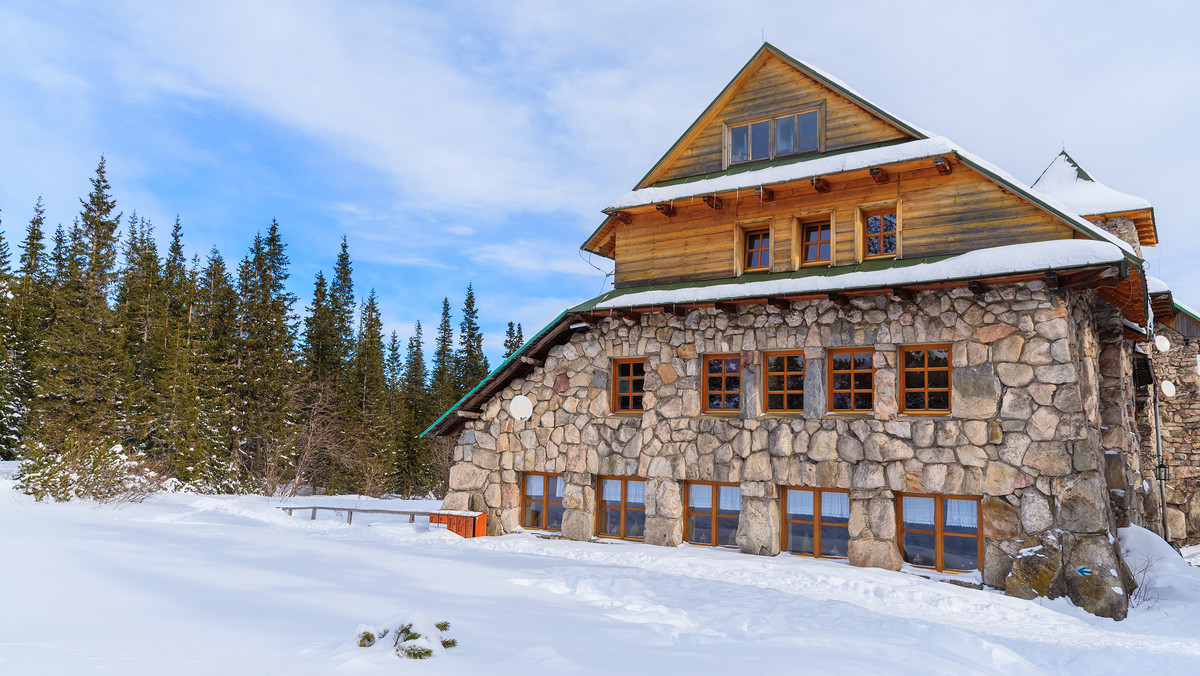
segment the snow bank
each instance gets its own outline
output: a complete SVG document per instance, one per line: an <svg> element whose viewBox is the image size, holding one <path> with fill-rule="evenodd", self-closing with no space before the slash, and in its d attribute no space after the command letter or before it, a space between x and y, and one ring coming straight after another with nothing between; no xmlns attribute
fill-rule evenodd
<svg viewBox="0 0 1200 676"><path fill-rule="evenodd" d="M1176 602L1195 604L1200 597L1200 570L1192 566L1173 548L1159 536L1146 529L1133 525L1118 530L1123 554L1139 585L1144 585L1146 589L1135 591L1135 602L1139 597L1153 603Z"/></svg>
<svg viewBox="0 0 1200 676"><path fill-rule="evenodd" d="M976 250L939 261L875 271L852 272L838 275L785 278L766 281L647 291L621 295L597 304L596 308L611 308L695 302L719 299L777 296L902 285L944 280L968 279L984 276L1056 270L1074 267L1119 262L1123 257L1120 250L1107 242L1071 239L1028 243Z"/></svg>

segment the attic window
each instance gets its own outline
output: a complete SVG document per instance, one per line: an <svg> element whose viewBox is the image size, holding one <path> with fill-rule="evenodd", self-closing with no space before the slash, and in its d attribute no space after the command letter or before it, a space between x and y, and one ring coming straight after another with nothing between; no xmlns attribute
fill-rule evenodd
<svg viewBox="0 0 1200 676"><path fill-rule="evenodd" d="M820 149L820 126L819 109L812 109L800 113L728 127L729 165L771 159L781 156L816 151Z"/></svg>

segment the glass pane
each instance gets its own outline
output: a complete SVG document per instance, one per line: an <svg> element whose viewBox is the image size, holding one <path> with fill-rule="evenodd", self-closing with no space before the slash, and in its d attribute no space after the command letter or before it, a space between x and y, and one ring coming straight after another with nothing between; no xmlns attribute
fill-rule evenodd
<svg viewBox="0 0 1200 676"><path fill-rule="evenodd" d="M601 535L609 535L620 536L620 510L616 508L603 508L602 515L599 526Z"/></svg>
<svg viewBox="0 0 1200 676"><path fill-rule="evenodd" d="M687 540L690 542L708 545L712 544L711 516L701 515L691 515L688 519L688 525Z"/></svg>
<svg viewBox="0 0 1200 676"><path fill-rule="evenodd" d="M636 362L632 364L633 370L633 375L639 377L643 377L645 373L645 366L644 362Z"/></svg>
<svg viewBox="0 0 1200 676"><path fill-rule="evenodd" d="M711 376L707 378L707 389L710 391L722 391L723 378L719 376Z"/></svg>
<svg viewBox="0 0 1200 676"><path fill-rule="evenodd" d="M814 492L809 490L789 489L786 492L786 520L812 520L814 512Z"/></svg>
<svg viewBox="0 0 1200 676"><path fill-rule="evenodd" d="M872 410L873 406L873 399L871 394L867 393L855 393L854 398L854 406L855 410Z"/></svg>
<svg viewBox="0 0 1200 676"><path fill-rule="evenodd" d="M925 351L921 350L906 350L904 353L904 367L910 369L921 369L925 367Z"/></svg>
<svg viewBox="0 0 1200 676"><path fill-rule="evenodd" d="M848 493L832 492L822 492L821 497L821 519L823 523L831 523L844 524L848 523L850 512L850 505Z"/></svg>
<svg viewBox="0 0 1200 676"><path fill-rule="evenodd" d="M729 393L724 395L724 400L722 408L725 410L737 410L740 406L740 395L736 393Z"/></svg>
<svg viewBox="0 0 1200 676"><path fill-rule="evenodd" d="M748 254L747 265L750 268L760 267L763 265L760 261L760 255L758 251L753 251Z"/></svg>
<svg viewBox="0 0 1200 676"><path fill-rule="evenodd" d="M944 389L949 387L949 375L948 371L933 370L929 372L928 379L930 389L931 388L939 388Z"/></svg>
<svg viewBox="0 0 1200 676"><path fill-rule="evenodd" d="M836 353L831 358L831 369L835 371L846 371L852 368L853 361L851 353Z"/></svg>
<svg viewBox="0 0 1200 676"><path fill-rule="evenodd" d="M896 234L885 234L883 237L883 253L895 253L896 249Z"/></svg>
<svg viewBox="0 0 1200 676"><path fill-rule="evenodd" d="M632 364L628 363L618 363L618 377L629 377L631 373L631 368Z"/></svg>
<svg viewBox="0 0 1200 676"><path fill-rule="evenodd" d="M931 392L928 396L928 410L939 410L948 411L950 407L948 392Z"/></svg>
<svg viewBox="0 0 1200 676"><path fill-rule="evenodd" d="M828 260L830 255L830 247L829 243L824 243L820 245L820 249L816 260Z"/></svg>
<svg viewBox="0 0 1200 676"><path fill-rule="evenodd" d="M529 498L541 498L544 494L544 477L540 475L527 475L525 478L525 495Z"/></svg>
<svg viewBox="0 0 1200 676"><path fill-rule="evenodd" d="M552 500L561 500L564 483L562 476L549 476L547 480L549 491L548 499Z"/></svg>
<svg viewBox="0 0 1200 676"><path fill-rule="evenodd" d="M734 357L724 359L724 372L729 373L736 374L740 373L740 357Z"/></svg>
<svg viewBox="0 0 1200 676"><path fill-rule="evenodd" d="M855 373L853 377L854 387L855 390L870 390L872 387L873 375L870 371L866 373Z"/></svg>
<svg viewBox="0 0 1200 676"><path fill-rule="evenodd" d="M781 372L785 370L785 364L786 362L784 356L769 356L766 358L767 370L769 372Z"/></svg>
<svg viewBox="0 0 1200 676"><path fill-rule="evenodd" d="M561 529L563 513L564 509L561 503L550 503L547 505L546 524L545 528L552 530L557 530Z"/></svg>
<svg viewBox="0 0 1200 676"><path fill-rule="evenodd" d="M735 163L747 161L749 157L748 135L749 131L748 126L743 126L731 128L730 132L731 162Z"/></svg>
<svg viewBox="0 0 1200 676"><path fill-rule="evenodd" d="M787 389L792 391L803 390L804 384L804 377L801 375L787 375Z"/></svg>
<svg viewBox="0 0 1200 676"><path fill-rule="evenodd" d="M971 570L979 569L978 548L978 539L971 537L951 537L943 537L944 550L943 555L943 569L966 571Z"/></svg>
<svg viewBox="0 0 1200 676"><path fill-rule="evenodd" d="M783 394L768 394L767 399L767 408L773 410L781 410L784 408L785 398Z"/></svg>
<svg viewBox="0 0 1200 676"><path fill-rule="evenodd" d="M631 402L630 397L626 396L617 396L617 410L622 411L626 411L630 410L631 406Z"/></svg>
<svg viewBox="0 0 1200 676"><path fill-rule="evenodd" d="M944 532L949 533L976 534L978 530L977 503L973 500L960 500L946 498L944 502Z"/></svg>
<svg viewBox="0 0 1200 676"><path fill-rule="evenodd" d="M618 380L617 385L617 392L620 394L626 394L630 392L630 384L631 384L629 380Z"/></svg>
<svg viewBox="0 0 1200 676"><path fill-rule="evenodd" d="M619 506L621 498L621 481L613 479L606 479L602 481L601 499L602 504L612 506Z"/></svg>
<svg viewBox="0 0 1200 676"><path fill-rule="evenodd" d="M718 525L718 540L717 544L723 546L736 546L736 535L738 524L738 518L727 518L723 517L717 519Z"/></svg>
<svg viewBox="0 0 1200 676"><path fill-rule="evenodd" d="M644 378L636 378L631 381L632 383L632 391L636 393L640 393L644 391Z"/></svg>
<svg viewBox="0 0 1200 676"><path fill-rule="evenodd" d="M815 244L806 245L805 254L805 261L811 261L823 260L829 256L821 254L821 252L824 246Z"/></svg>
<svg viewBox="0 0 1200 676"><path fill-rule="evenodd" d="M776 154L779 155L791 153L795 151L795 117L785 117L776 119Z"/></svg>
<svg viewBox="0 0 1200 676"><path fill-rule="evenodd" d="M806 242L813 243L818 242L821 238L822 226L806 226L804 239Z"/></svg>
<svg viewBox="0 0 1200 676"><path fill-rule="evenodd" d="M732 376L726 376L724 380L724 391L740 391L740 375L734 375Z"/></svg>
<svg viewBox="0 0 1200 676"><path fill-rule="evenodd" d="M707 360L707 373L712 374L721 374L722 370L723 360L718 358Z"/></svg>
<svg viewBox="0 0 1200 676"><path fill-rule="evenodd" d="M710 394L708 397L708 402L707 407L710 409L721 409L723 401L722 395L718 394Z"/></svg>
<svg viewBox="0 0 1200 676"><path fill-rule="evenodd" d="M785 389L785 376L781 375L769 375L767 378L767 389L770 391L781 391Z"/></svg>
<svg viewBox="0 0 1200 676"><path fill-rule="evenodd" d="M750 133L751 137L751 159L763 159L769 157L770 121L765 121L752 124Z"/></svg>
<svg viewBox="0 0 1200 676"><path fill-rule="evenodd" d="M791 355L786 357L788 370L794 372L802 372L804 367L804 357L801 355Z"/></svg>
<svg viewBox="0 0 1200 676"><path fill-rule="evenodd" d="M871 237L866 240L867 248L867 255L878 255L880 252L880 240L876 237Z"/></svg>
<svg viewBox="0 0 1200 676"><path fill-rule="evenodd" d="M797 142L796 149L800 152L818 149L819 145L818 134L818 115L817 111L813 111L797 116Z"/></svg>
<svg viewBox="0 0 1200 676"><path fill-rule="evenodd" d="M932 567L936 566L935 536L931 534L906 532L903 536L903 557L906 562L919 566Z"/></svg>
<svg viewBox="0 0 1200 676"><path fill-rule="evenodd" d="M835 393L832 398L832 406L833 410L850 410L851 406L851 396L847 393Z"/></svg>
<svg viewBox="0 0 1200 676"><path fill-rule="evenodd" d="M792 393L787 395L787 410L795 411L799 411L803 410L803 393Z"/></svg>
<svg viewBox="0 0 1200 676"><path fill-rule="evenodd" d="M903 529L912 529L933 531L935 521L935 498L926 497L902 496Z"/></svg>
<svg viewBox="0 0 1200 676"><path fill-rule="evenodd" d="M855 352L853 354L855 370L872 370L873 352Z"/></svg>
<svg viewBox="0 0 1200 676"><path fill-rule="evenodd" d="M880 234L881 221L880 216L869 216L867 219L867 223L866 230L868 234Z"/></svg>
<svg viewBox="0 0 1200 676"><path fill-rule="evenodd" d="M692 485L688 487L688 501L689 509L693 511L711 511L712 507L712 487L707 485Z"/></svg>
<svg viewBox="0 0 1200 676"><path fill-rule="evenodd" d="M924 389L925 385L925 375L923 371L906 371L904 375L904 384L906 388L915 389Z"/></svg>
<svg viewBox="0 0 1200 676"><path fill-rule="evenodd" d="M895 232L896 228L896 217L895 213L891 213L882 215L882 228L885 233L890 232Z"/></svg>
<svg viewBox="0 0 1200 676"><path fill-rule="evenodd" d="M718 486L718 512L723 515L735 515L740 514L741 506L741 488L734 486Z"/></svg>
<svg viewBox="0 0 1200 676"><path fill-rule="evenodd" d="M950 353L949 349L934 349L928 351L929 359L928 366L932 368L949 368L949 363Z"/></svg>
<svg viewBox="0 0 1200 676"><path fill-rule="evenodd" d="M529 528L543 528L542 514L543 504L540 502L527 502L524 512L523 521L523 526Z"/></svg>
<svg viewBox="0 0 1200 676"><path fill-rule="evenodd" d="M645 515L643 511L637 510L631 510L626 512L625 517L625 538L642 538L644 534Z"/></svg>
<svg viewBox="0 0 1200 676"><path fill-rule="evenodd" d="M831 380L833 389L838 390L846 390L850 389L851 381L851 373L834 373Z"/></svg>
<svg viewBox="0 0 1200 676"><path fill-rule="evenodd" d="M640 508L644 507L645 499L645 487L643 481L628 480L626 484L626 505L629 507L635 507Z"/></svg>
<svg viewBox="0 0 1200 676"><path fill-rule="evenodd" d="M905 392L905 408L909 410L925 410L925 396L923 392Z"/></svg>
<svg viewBox="0 0 1200 676"><path fill-rule="evenodd" d="M844 526L832 526L822 525L820 530L821 536L821 556L839 557L843 558L847 556L849 536L848 535L848 528Z"/></svg>
<svg viewBox="0 0 1200 676"><path fill-rule="evenodd" d="M786 550L795 553L806 554L810 555L814 553L813 547L814 543L813 530L813 525L806 523L788 523Z"/></svg>

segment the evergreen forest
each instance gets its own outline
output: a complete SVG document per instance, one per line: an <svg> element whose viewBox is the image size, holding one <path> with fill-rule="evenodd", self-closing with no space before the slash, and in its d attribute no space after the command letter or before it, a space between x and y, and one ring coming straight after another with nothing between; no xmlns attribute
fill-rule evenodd
<svg viewBox="0 0 1200 676"><path fill-rule="evenodd" d="M287 290L289 261L278 223L257 234L241 261L229 264L217 249L189 259L182 245L182 226L177 218L164 256L159 253L151 222L118 212L101 158L76 220L49 233L39 198L15 260L0 234L0 356L0 460L21 459L23 488L40 498L130 499L154 490L279 494L311 492L425 497L443 495L452 451L443 441L420 439L420 433L489 372L473 289L468 283L456 333L449 300L445 298L428 362L420 321L411 336L384 335L377 294L354 289L352 260L344 237L329 277L317 273L308 305ZM522 326L509 322L504 348L506 358L523 344Z"/></svg>

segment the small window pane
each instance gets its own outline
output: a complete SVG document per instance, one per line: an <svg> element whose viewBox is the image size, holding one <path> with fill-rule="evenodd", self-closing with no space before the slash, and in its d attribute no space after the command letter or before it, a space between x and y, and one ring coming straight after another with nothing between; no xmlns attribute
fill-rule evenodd
<svg viewBox="0 0 1200 676"><path fill-rule="evenodd" d="M633 392L638 393L642 393L644 390L644 379L636 379L632 380L632 388Z"/></svg>
<svg viewBox="0 0 1200 676"><path fill-rule="evenodd" d="M873 359L873 352L853 352L855 370L868 370L872 369Z"/></svg>
<svg viewBox="0 0 1200 676"><path fill-rule="evenodd" d="M528 475L525 477L526 489L526 497L533 498L541 498L544 494L544 477L540 475Z"/></svg>
<svg viewBox="0 0 1200 676"><path fill-rule="evenodd" d="M724 395L724 403L723 408L726 410L737 410L740 406L740 395L735 393L732 393Z"/></svg>
<svg viewBox="0 0 1200 676"><path fill-rule="evenodd" d="M776 119L776 154L781 155L795 152L795 128L796 118L792 116L781 118Z"/></svg>
<svg viewBox="0 0 1200 676"><path fill-rule="evenodd" d="M847 393L842 392L833 394L833 410L850 410L851 406L851 395Z"/></svg>
<svg viewBox="0 0 1200 676"><path fill-rule="evenodd" d="M832 370L839 371L844 371L851 370L853 362L850 353L839 353L832 356Z"/></svg>
<svg viewBox="0 0 1200 676"><path fill-rule="evenodd" d="M740 358L735 357L733 358L726 358L724 361L724 369L726 373L740 373Z"/></svg>
<svg viewBox="0 0 1200 676"><path fill-rule="evenodd" d="M896 213L889 213L881 216L882 222L881 224L883 232L895 232L896 228Z"/></svg>
<svg viewBox="0 0 1200 676"><path fill-rule="evenodd" d="M707 380L707 388L711 391L718 391L722 390L722 384L724 379L719 376L710 376Z"/></svg>
<svg viewBox="0 0 1200 676"><path fill-rule="evenodd" d="M696 485L688 487L688 503L690 508L696 511L711 511L712 507L712 487L707 485Z"/></svg>
<svg viewBox="0 0 1200 676"><path fill-rule="evenodd" d="M820 246L817 258L813 260L828 260L830 256L830 247L829 243L821 243Z"/></svg>
<svg viewBox="0 0 1200 676"><path fill-rule="evenodd" d="M626 378L630 376L631 372L631 368L632 364L628 362L623 362L617 364L618 372L618 377L622 378Z"/></svg>
<svg viewBox="0 0 1200 676"><path fill-rule="evenodd" d="M877 216L868 216L866 230L868 234L879 234L881 226L881 217L876 215Z"/></svg>
<svg viewBox="0 0 1200 676"><path fill-rule="evenodd" d="M718 539L717 544L721 546L736 546L736 537L738 522L737 518L723 518L718 518Z"/></svg>
<svg viewBox="0 0 1200 676"><path fill-rule="evenodd" d="M949 368L950 350L944 349L934 349L928 351L928 367L933 368Z"/></svg>
<svg viewBox="0 0 1200 676"><path fill-rule="evenodd" d="M777 355L773 355L766 358L767 368L768 372L778 373L785 371L785 358Z"/></svg>
<svg viewBox="0 0 1200 676"><path fill-rule="evenodd" d="M712 544L712 533L711 516L703 515L690 515L688 519L688 534L687 538L689 542L708 544Z"/></svg>
<svg viewBox="0 0 1200 676"><path fill-rule="evenodd" d="M922 392L905 392L905 408L912 410L925 410L925 394Z"/></svg>
<svg viewBox="0 0 1200 676"><path fill-rule="evenodd" d="M824 229L820 226L805 226L805 241L811 243L817 242L822 239L821 234Z"/></svg>
<svg viewBox="0 0 1200 676"><path fill-rule="evenodd" d="M928 396L928 410L941 410L948 411L950 407L948 392L930 392Z"/></svg>
<svg viewBox="0 0 1200 676"><path fill-rule="evenodd" d="M603 505L619 505L621 496L621 480L605 479L602 483L601 500Z"/></svg>
<svg viewBox="0 0 1200 676"><path fill-rule="evenodd" d="M732 163L744 162L749 160L749 127L744 125L730 129L731 159Z"/></svg>
<svg viewBox="0 0 1200 676"><path fill-rule="evenodd" d="M802 390L804 386L804 377L801 375L787 375L787 390Z"/></svg>
<svg viewBox="0 0 1200 676"><path fill-rule="evenodd" d="M550 530L557 530L561 528L564 509L561 503L550 503L547 505L546 524L546 528Z"/></svg>
<svg viewBox="0 0 1200 676"><path fill-rule="evenodd" d="M825 247L825 245L811 244L806 245L805 258L806 261L815 261L827 259L827 254L821 254Z"/></svg>
<svg viewBox="0 0 1200 676"><path fill-rule="evenodd" d="M925 356L926 352L923 350L906 350L903 352L904 358L904 367L908 369L921 369L925 367Z"/></svg>
<svg viewBox="0 0 1200 676"><path fill-rule="evenodd" d="M876 255L880 253L880 242L878 238L869 238L866 243L867 245L867 255Z"/></svg>
<svg viewBox="0 0 1200 676"><path fill-rule="evenodd" d="M619 394L628 394L630 391L630 384L631 384L629 380L617 380L617 390Z"/></svg>
<svg viewBox="0 0 1200 676"><path fill-rule="evenodd" d="M895 253L896 249L896 234L885 234L883 237L883 253Z"/></svg>
<svg viewBox="0 0 1200 676"><path fill-rule="evenodd" d="M767 378L767 388L771 391L780 391L785 389L785 376L781 375L769 375Z"/></svg>
<svg viewBox="0 0 1200 676"><path fill-rule="evenodd" d="M914 565L928 567L934 567L936 563L935 538L934 534L905 532L903 536L903 557L905 561Z"/></svg>
<svg viewBox="0 0 1200 676"><path fill-rule="evenodd" d="M904 375L904 383L906 388L917 389L924 389L925 385L925 371L906 371Z"/></svg>
<svg viewBox="0 0 1200 676"><path fill-rule="evenodd" d="M847 556L849 536L848 535L848 528L844 526L832 526L822 525L821 530L821 556L839 557L843 558Z"/></svg>
<svg viewBox="0 0 1200 676"><path fill-rule="evenodd" d="M644 507L645 497L645 486L643 481L637 481L629 480L626 486L627 506L640 508Z"/></svg>
<svg viewBox="0 0 1200 676"><path fill-rule="evenodd" d="M803 393L791 393L787 395L787 410L794 411L798 411L803 410Z"/></svg>
<svg viewBox="0 0 1200 676"><path fill-rule="evenodd" d="M549 488L549 494L548 498L552 500L561 500L564 483L562 476L548 476L547 480Z"/></svg>
<svg viewBox="0 0 1200 676"><path fill-rule="evenodd" d="M630 538L642 538L644 534L645 512L637 510L631 510L626 512L625 517L625 537Z"/></svg>
<svg viewBox="0 0 1200 676"><path fill-rule="evenodd" d="M734 486L718 486L719 506L719 513L724 515L731 514L739 514L741 509L741 488Z"/></svg>
<svg viewBox="0 0 1200 676"><path fill-rule="evenodd" d="M785 400L785 396L782 394L768 394L767 399L767 408L773 410L780 410L784 408Z"/></svg>
<svg viewBox="0 0 1200 676"><path fill-rule="evenodd" d="M770 122L767 121L751 124L751 151L750 155L752 160L766 159L769 155Z"/></svg>
<svg viewBox="0 0 1200 676"><path fill-rule="evenodd" d="M928 388L936 388L945 389L949 387L949 375L947 371L932 370L928 372Z"/></svg>
<svg viewBox="0 0 1200 676"><path fill-rule="evenodd" d="M831 492L823 492L821 495L821 503L822 521L826 523L848 523L850 512L849 493Z"/></svg>
<svg viewBox="0 0 1200 676"><path fill-rule="evenodd" d="M721 374L722 372L723 360L719 358L705 360L707 361L707 372L711 374Z"/></svg>
<svg viewBox="0 0 1200 676"><path fill-rule="evenodd" d="M812 491L806 490L788 489L786 497L787 509L787 514L786 518L790 520L812 520L814 512L814 495Z"/></svg>
<svg viewBox="0 0 1200 676"><path fill-rule="evenodd" d="M977 503L973 500L960 500L946 498L944 502L944 532L975 535L978 531Z"/></svg>
<svg viewBox="0 0 1200 676"><path fill-rule="evenodd" d="M868 390L872 388L873 375L870 371L866 373L855 373L853 376L854 389L859 390Z"/></svg>
<svg viewBox="0 0 1200 676"><path fill-rule="evenodd" d="M527 502L523 518L523 526L531 528L543 528L542 511L542 502Z"/></svg>
<svg viewBox="0 0 1200 676"><path fill-rule="evenodd" d="M812 111L797 116L797 131L796 135L797 139L796 150L799 152L817 150L819 146L818 111Z"/></svg>
<svg viewBox="0 0 1200 676"><path fill-rule="evenodd" d="M832 385L835 390L846 390L850 389L851 383L851 373L834 373L832 376Z"/></svg>
<svg viewBox="0 0 1200 676"><path fill-rule="evenodd" d="M603 508L599 528L601 535L620 535L620 519L621 511L617 508Z"/></svg>
<svg viewBox="0 0 1200 676"><path fill-rule="evenodd" d="M708 409L722 409L722 404L723 398L721 394L708 394Z"/></svg>
<svg viewBox="0 0 1200 676"><path fill-rule="evenodd" d="M790 355L786 357L788 370L794 372L803 370L804 366L804 357L801 355Z"/></svg>
<svg viewBox="0 0 1200 676"><path fill-rule="evenodd" d="M724 390L729 391L733 391L740 390L740 376L736 375L732 376L726 376L724 380Z"/></svg>
<svg viewBox="0 0 1200 676"><path fill-rule="evenodd" d="M979 569L978 550L978 538L957 537L949 536L943 538L944 547L943 556L943 569L964 571L975 570Z"/></svg>
<svg viewBox="0 0 1200 676"><path fill-rule="evenodd" d="M809 523L793 523L788 523L788 539L787 546L789 552L804 554L814 554L814 532L813 525Z"/></svg>
<svg viewBox="0 0 1200 676"><path fill-rule="evenodd" d="M925 530L933 531L935 520L935 503L934 498L926 497L902 496L903 525L905 529Z"/></svg>

